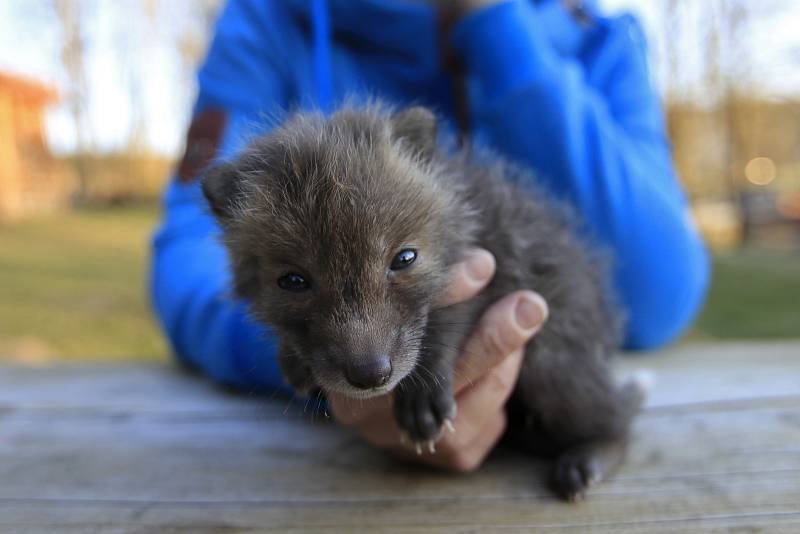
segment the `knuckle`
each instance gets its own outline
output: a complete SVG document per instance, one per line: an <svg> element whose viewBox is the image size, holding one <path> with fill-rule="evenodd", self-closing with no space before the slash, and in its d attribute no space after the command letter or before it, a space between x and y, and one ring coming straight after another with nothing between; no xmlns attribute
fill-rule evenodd
<svg viewBox="0 0 800 534"><path fill-rule="evenodd" d="M460 263L451 270L449 274L450 297L454 299L465 299L470 291L471 289L468 275L464 264Z"/></svg>
<svg viewBox="0 0 800 534"><path fill-rule="evenodd" d="M444 291L437 300L435 307L438 308L449 306L466 300L476 292L469 284L469 280L462 262L451 268Z"/></svg>
<svg viewBox="0 0 800 534"><path fill-rule="evenodd" d="M449 306L458 302L458 296L454 287L452 287L452 283L444 289L435 302L433 307L436 309L445 307Z"/></svg>
<svg viewBox="0 0 800 534"><path fill-rule="evenodd" d="M492 391L498 394L504 395L511 391L517 384L517 380L519 377L519 366L523 355L521 351L515 351L508 355L505 360L498 365L494 367L485 375L484 380L488 388Z"/></svg>
<svg viewBox="0 0 800 534"><path fill-rule="evenodd" d="M516 384L516 376L510 373L505 369L494 368L484 377L484 382L486 386L490 391L499 395L503 395L509 392Z"/></svg>
<svg viewBox="0 0 800 534"><path fill-rule="evenodd" d="M498 325L490 324L484 326L481 333L481 340L485 350L490 355L500 357L505 355L508 351L507 344Z"/></svg>

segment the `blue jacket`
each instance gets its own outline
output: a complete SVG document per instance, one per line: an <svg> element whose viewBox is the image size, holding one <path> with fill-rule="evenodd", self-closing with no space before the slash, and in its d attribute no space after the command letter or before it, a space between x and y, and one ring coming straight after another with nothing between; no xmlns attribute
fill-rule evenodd
<svg viewBox="0 0 800 534"><path fill-rule="evenodd" d="M584 217L588 236L614 254L613 281L627 316L626 347L635 349L657 347L673 339L689 325L702 303L709 275L705 249L688 215L687 204L672 167L662 112L648 72L645 45L640 27L630 15L607 19L595 13L590 22L579 22L556 1L510 0L470 14L450 31L448 44L465 68L472 139L530 167L552 193L571 202ZM432 106L446 117L454 117L453 86L442 65L437 20L431 8L420 2L383 0L230 0L218 21L215 36L200 72L196 116L210 109L222 110L225 117L218 157L231 157L252 134L268 129L283 110L313 106L331 110L341 99L376 95L399 104L415 102ZM152 271L152 295L155 309L176 353L215 379L251 389L283 388L277 365L273 333L247 319L244 303L231 298L226 254L217 239L219 230L206 208L196 180L172 181L164 194L164 221L155 238Z"/></svg>

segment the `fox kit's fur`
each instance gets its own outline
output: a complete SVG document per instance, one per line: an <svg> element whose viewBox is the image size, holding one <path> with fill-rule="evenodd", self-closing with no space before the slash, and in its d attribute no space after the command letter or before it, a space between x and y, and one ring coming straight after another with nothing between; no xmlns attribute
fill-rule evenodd
<svg viewBox="0 0 800 534"><path fill-rule="evenodd" d="M559 493L573 499L620 462L630 421L638 408L639 396L633 387L617 388L606 364L616 345L617 321L606 298L605 285L593 258L575 236L568 211L547 200L530 185L512 185L528 177L504 164L478 164L465 154L446 154L437 149L435 116L421 107L394 113L378 106L342 110L329 118L302 113L255 142L234 162L212 169L203 180L203 189L221 225L232 262L237 294L249 300L254 317L273 326L280 339L280 362L287 380L300 391L316 387L361 398L394 391L397 423L418 443L436 439L456 410L452 388L454 364L463 343L486 307L511 291L526 288L540 292L549 304L549 319L527 348L518 384L508 405L511 432L538 451L556 456L552 482ZM497 271L489 287L470 301L439 310L431 307L447 280L448 268L460 260L465 249L477 246L490 250L497 259Z"/></svg>

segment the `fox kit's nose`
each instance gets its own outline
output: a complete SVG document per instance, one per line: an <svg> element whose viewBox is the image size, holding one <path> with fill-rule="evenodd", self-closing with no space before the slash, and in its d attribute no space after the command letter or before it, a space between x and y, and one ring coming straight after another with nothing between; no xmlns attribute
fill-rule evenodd
<svg viewBox="0 0 800 534"><path fill-rule="evenodd" d="M347 380L352 386L361 389L369 389L379 387L383 385L388 381L392 371L391 362L387 354L348 364L345 368L344 373Z"/></svg>

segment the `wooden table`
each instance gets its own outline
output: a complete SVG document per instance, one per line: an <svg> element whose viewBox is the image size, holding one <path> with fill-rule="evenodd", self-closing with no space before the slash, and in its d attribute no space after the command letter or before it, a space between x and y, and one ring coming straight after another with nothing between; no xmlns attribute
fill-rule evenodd
<svg viewBox="0 0 800 534"><path fill-rule="evenodd" d="M557 501L542 486L544 465L506 450L497 452L479 472L464 477L400 465L361 444L352 434L298 407L287 408L287 400L224 393L202 379L166 366L126 365L87 365L34 368L6 365L0 367L0 532L413 532L663 532L736 531L800 532L800 342L688 346L621 362L621 373L648 367L657 378L645 412L637 422L630 460L613 481L595 489L587 501L573 505Z"/></svg>

